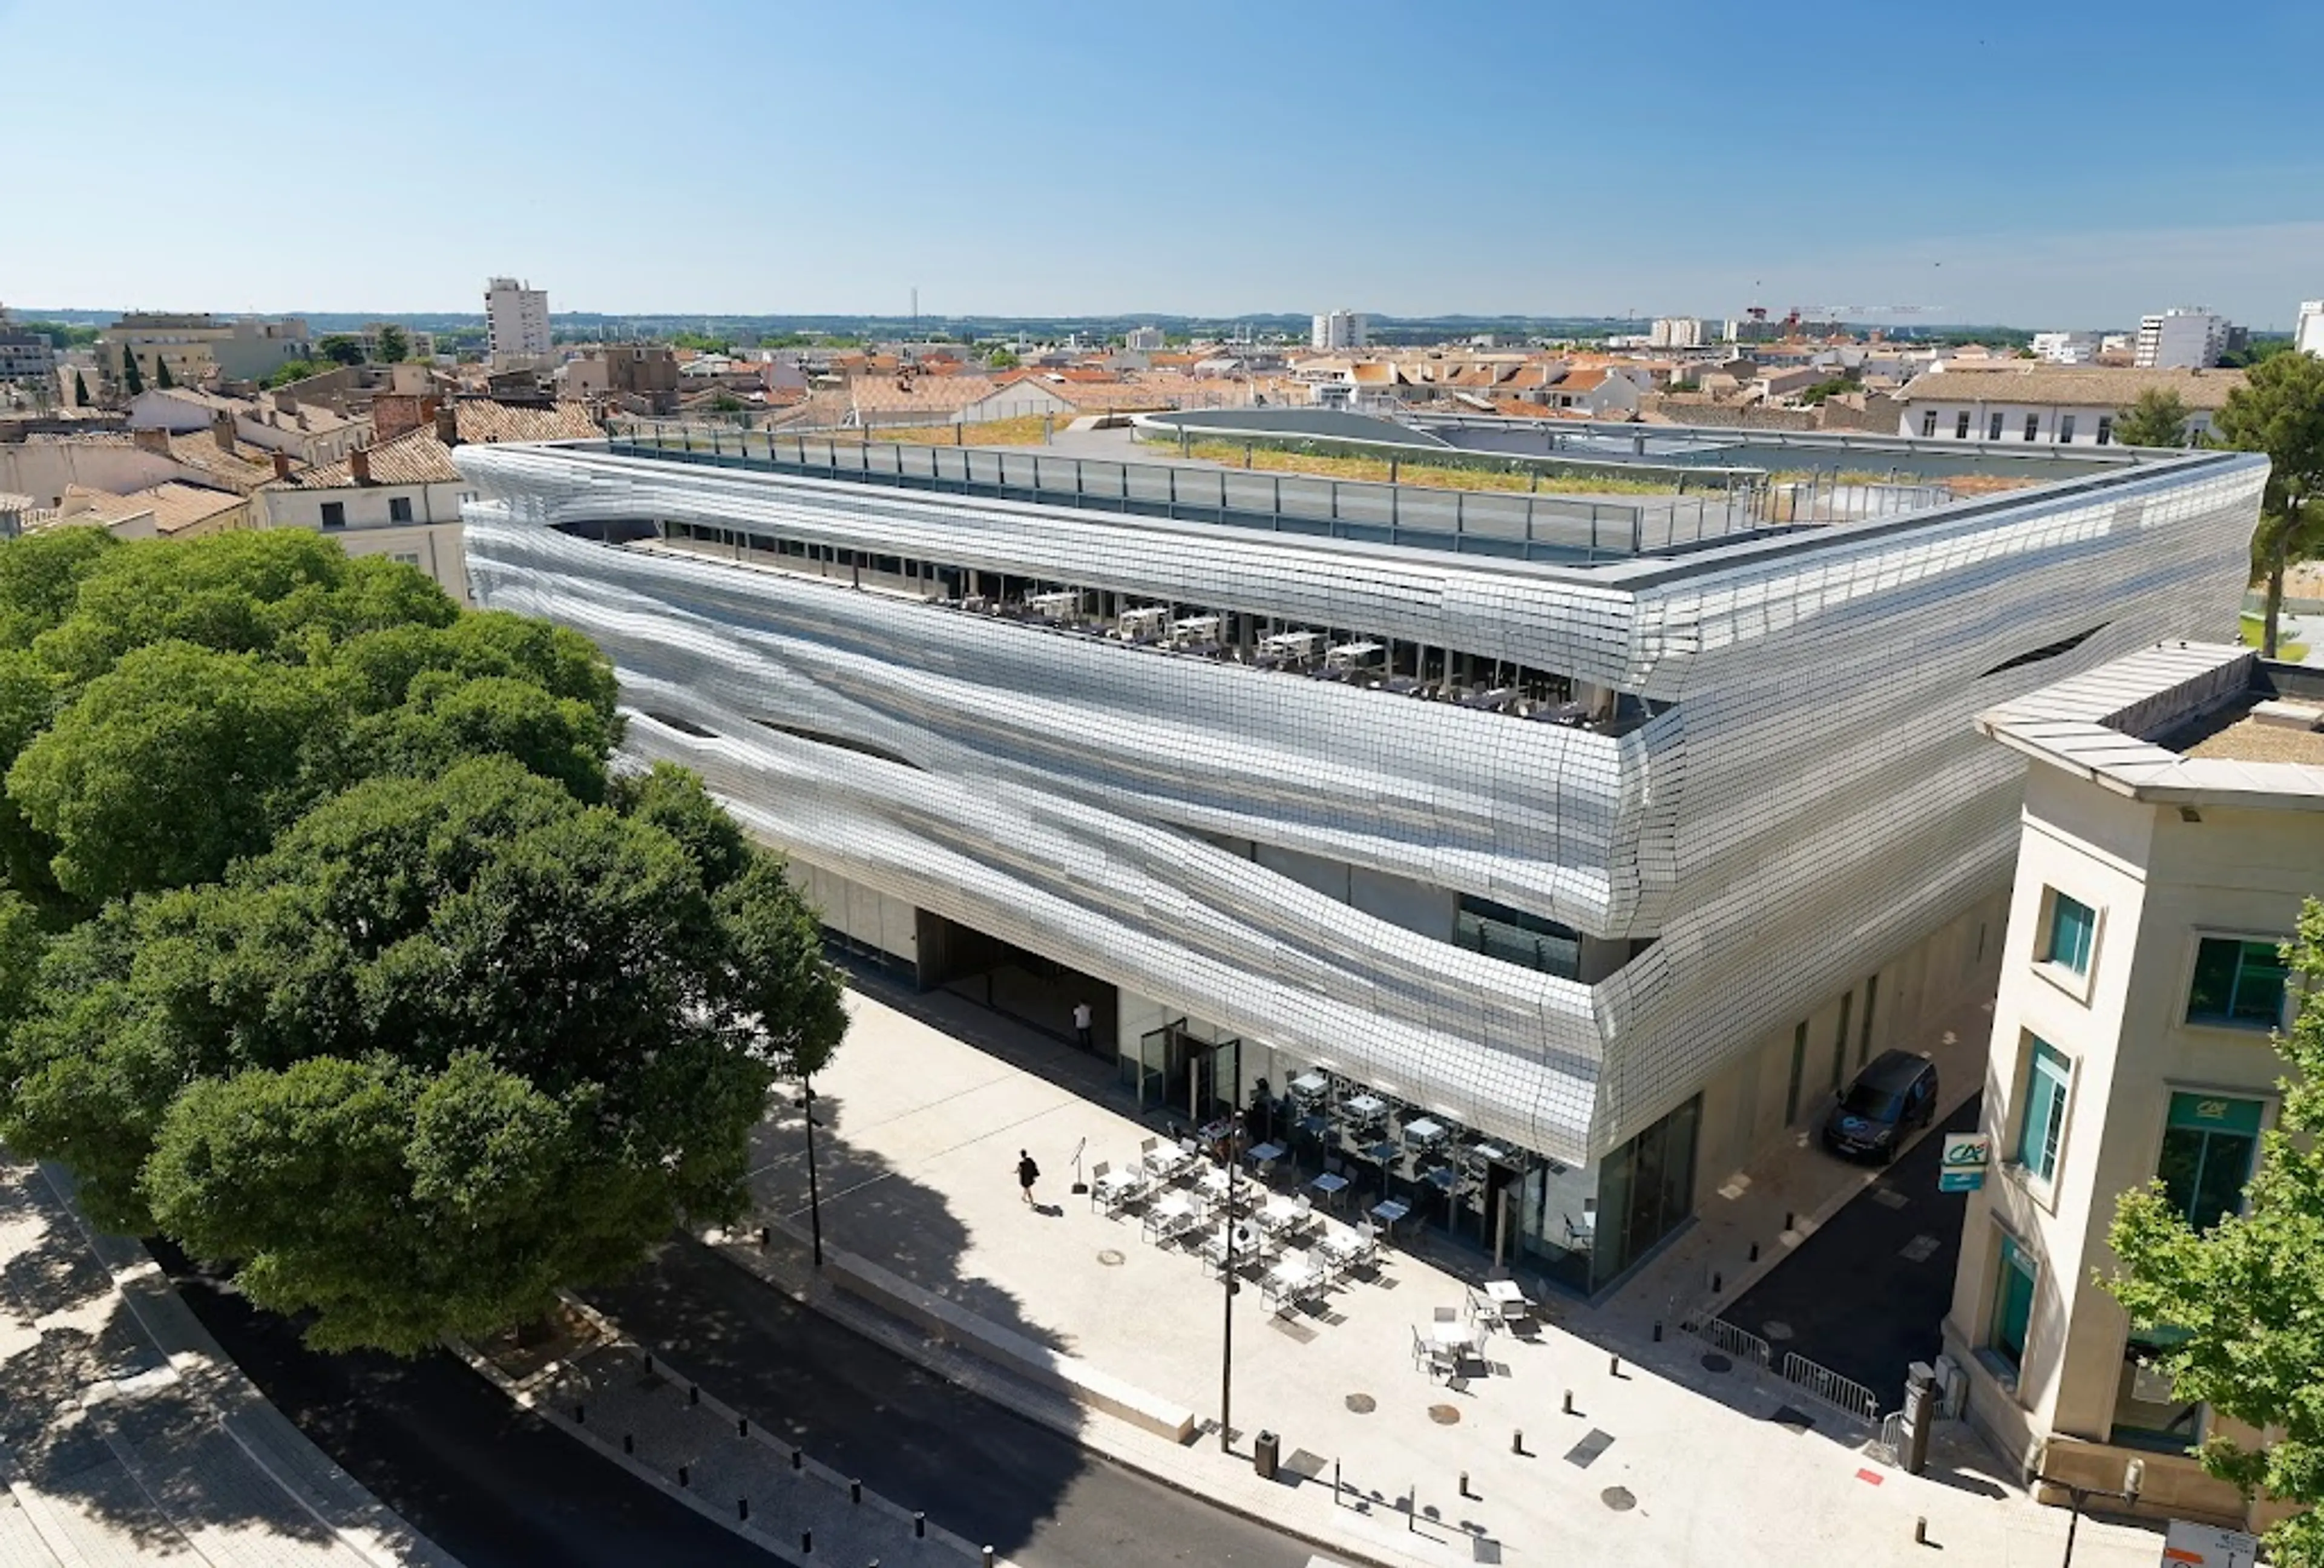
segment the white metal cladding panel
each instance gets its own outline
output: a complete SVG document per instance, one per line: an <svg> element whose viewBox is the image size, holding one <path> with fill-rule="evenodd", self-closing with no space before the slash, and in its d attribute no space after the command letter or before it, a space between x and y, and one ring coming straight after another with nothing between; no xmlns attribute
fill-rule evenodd
<svg viewBox="0 0 2324 1568"><path fill-rule="evenodd" d="M1657 945L1596 991L1594 1038L1608 1042L1585 1141L1604 1149L1696 1089L1736 1049L1827 1000L2000 881L2015 841L2018 760L1977 739L1968 719L1981 707L2149 640L2204 631L2234 608L2261 470L2249 464L1930 519L1692 570L1628 598L1599 584L1383 561L1318 545L1046 513L1065 554L1031 559L1043 541L1014 537L989 565L1090 584L1082 552L1108 551L1126 589L1363 627L1431 601L1412 582L1434 580L1435 629L1395 634L1489 648L1563 646L1584 679L1604 670L1681 705L1618 742L1577 735L1541 751L1530 725L1343 690L1154 657L697 560L672 561L479 521L471 547L481 597L586 626L669 713L687 693L765 718L773 701L804 704L797 724L891 751L953 779L999 779L1129 828L1189 827L1306 850L1542 909L1603 936L1659 936ZM1364 1050L1378 1078L1410 1093L1471 1093L1474 1060L1558 1060L1558 1095L1582 1090L1581 1011L1546 1033L1463 1009L1428 976L1447 956L1497 966L1405 932L1381 933L1369 957L1320 962L1281 926L1307 891L1260 872L1231 934L1180 884L1148 889L1149 964L1136 973L1084 955L1092 971L1349 1067ZM530 521L672 516L728 526L764 492L702 493L683 473L643 498L633 477L590 471L565 453L462 450L462 461ZM1064 889L1068 912L1120 882L1126 868L1054 839L1026 862L951 819L911 817L912 833L967 835L965 854L1019 890ZM954 911L936 877L899 852L851 872L920 903L1075 960L1071 914ZM784 533L960 562L959 534L939 528L924 548L851 523L860 493L807 497L827 532L786 522ZM1429 1018L1441 1041L1361 1044L1364 994L1386 1019ZM2103 625L2070 655L1987 678L1981 672L2037 646ZM1017 512L949 500L915 505L975 513L964 529L1024 530ZM1267 978L1266 1023L1229 989L1217 966ZM1055 745L1061 712L1107 741Z"/></svg>
<svg viewBox="0 0 2324 1568"><path fill-rule="evenodd" d="M1976 734L1973 716L1996 704L2164 638L2210 633L2234 623L2264 470L2246 464L2220 473L2152 479L2089 498L2039 499L1970 527L1945 522L1823 551L1805 562L1776 559L1641 592L1639 627L1669 626L1672 644L1693 641L1670 689L1685 725L1683 802L1668 833L1643 831L1637 843L1671 849L1673 867L1640 884L1671 890L1667 904L1640 904L1669 980L1600 988L1609 1044L1594 1139L1618 1142L1695 1090L1737 1051L1861 982L1884 960L2005 881L2017 839L2020 760ZM1996 666L2082 632L2093 633L2068 652L2003 671Z"/></svg>
<svg viewBox="0 0 2324 1568"><path fill-rule="evenodd" d="M1632 662L1629 595L1616 589L1476 567L1451 554L1439 562L1415 551L1363 550L1327 540L1054 507L885 490L856 484L718 471L567 448L461 447L456 460L484 492L507 502L518 521L549 524L642 518L778 532L785 537L1294 620L1351 628L1617 684Z"/></svg>
<svg viewBox="0 0 2324 1568"><path fill-rule="evenodd" d="M1155 652L846 589L845 586L684 557L607 548L537 528L471 523L470 576L487 604L527 610L582 630L629 670L714 691L750 716L885 751L935 772L1007 778L1179 827L1259 841L1492 898L1597 931L1627 922L1635 884L1609 885L1624 742L1584 732Z"/></svg>

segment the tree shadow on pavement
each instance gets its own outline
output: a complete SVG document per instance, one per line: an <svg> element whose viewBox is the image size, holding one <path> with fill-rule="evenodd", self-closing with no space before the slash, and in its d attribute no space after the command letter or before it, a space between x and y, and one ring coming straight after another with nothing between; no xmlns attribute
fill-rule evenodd
<svg viewBox="0 0 2324 1568"><path fill-rule="evenodd" d="M0 1161L0 1442L32 1489L133 1544L141 1556L193 1553L185 1531L204 1528L267 1533L281 1538L295 1562L294 1541L321 1550L336 1540L218 1427L215 1413L142 1325L73 1213L35 1166Z"/></svg>

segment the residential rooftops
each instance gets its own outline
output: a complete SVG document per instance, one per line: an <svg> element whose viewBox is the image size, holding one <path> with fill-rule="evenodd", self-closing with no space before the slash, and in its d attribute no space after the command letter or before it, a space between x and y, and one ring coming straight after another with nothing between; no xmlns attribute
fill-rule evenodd
<svg viewBox="0 0 2324 1568"><path fill-rule="evenodd" d="M2215 410L2224 405L2229 392L2246 383L2241 370L2147 369L2063 366L2005 360L1995 364L1960 365L1925 372L1906 385L1900 395L1907 401L1957 402L1978 401L2006 403L2122 408L2135 403L2143 392L2158 388L2175 392L2190 410Z"/></svg>

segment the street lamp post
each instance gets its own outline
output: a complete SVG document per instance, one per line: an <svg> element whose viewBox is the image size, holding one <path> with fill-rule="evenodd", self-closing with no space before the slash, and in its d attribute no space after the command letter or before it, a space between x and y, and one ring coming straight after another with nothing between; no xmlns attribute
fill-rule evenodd
<svg viewBox="0 0 2324 1568"><path fill-rule="evenodd" d="M814 1130L816 1124L814 1111L815 1095L810 1081L802 1080L802 1093L794 1102L804 1112L806 1120L807 1160L809 1170L811 1238L814 1266L820 1270L824 1261L820 1231L819 1192Z"/></svg>
<svg viewBox="0 0 2324 1568"><path fill-rule="evenodd" d="M1236 1291L1235 1209L1237 1167L1234 1112L1230 1112L1227 1121L1228 1129L1224 1140L1228 1169L1225 1208L1225 1241L1222 1268L1223 1301L1220 1443L1222 1453L1231 1453L1231 1432L1232 1306Z"/></svg>
<svg viewBox="0 0 2324 1568"><path fill-rule="evenodd" d="M2144 1464L2143 1460L2132 1459L2126 1462L2122 1489L2117 1490L2067 1485L2070 1499L2070 1526L2061 1568L2070 1568L2079 1520L2087 1501L2092 1498L2116 1499L2135 1507L2143 1486Z"/></svg>

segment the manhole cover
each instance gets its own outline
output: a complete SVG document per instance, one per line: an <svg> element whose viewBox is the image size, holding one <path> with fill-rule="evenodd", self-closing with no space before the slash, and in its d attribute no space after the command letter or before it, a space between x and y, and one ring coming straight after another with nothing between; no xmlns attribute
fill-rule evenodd
<svg viewBox="0 0 2324 1568"><path fill-rule="evenodd" d="M1345 1397L1345 1406L1351 1412L1360 1414L1373 1413L1377 1408L1377 1402L1374 1397L1364 1393L1353 1393Z"/></svg>
<svg viewBox="0 0 2324 1568"><path fill-rule="evenodd" d="M1103 1267L1120 1267L1126 1260L1125 1254L1120 1250L1110 1248L1100 1250L1097 1254L1097 1259Z"/></svg>
<svg viewBox="0 0 2324 1568"><path fill-rule="evenodd" d="M1789 1324L1781 1320L1768 1320L1763 1324L1762 1332L1764 1337L1772 1342L1785 1342L1794 1337L1794 1332Z"/></svg>
<svg viewBox="0 0 2324 1568"><path fill-rule="evenodd" d="M1906 1206L1909 1201L1904 1194L1885 1185L1879 1185L1871 1189L1869 1195L1874 1202L1892 1210L1901 1210Z"/></svg>
<svg viewBox="0 0 2324 1568"><path fill-rule="evenodd" d="M1448 1425L1458 1424L1462 1418L1462 1413L1459 1407L1445 1403L1430 1406L1428 1412L1431 1420L1435 1424Z"/></svg>
<svg viewBox="0 0 2324 1568"><path fill-rule="evenodd" d="M1941 1243L1938 1236L1923 1233L1916 1236L1901 1250L1899 1255L1906 1261L1917 1264L1926 1261L1940 1250Z"/></svg>
<svg viewBox="0 0 2324 1568"><path fill-rule="evenodd" d="M1627 1488L1617 1486L1605 1489L1601 1493L1601 1501L1610 1509L1617 1511L1627 1511L1636 1507L1637 1499Z"/></svg>
<svg viewBox="0 0 2324 1568"><path fill-rule="evenodd" d="M1701 1359L1701 1363L1705 1370L1716 1373L1725 1373L1732 1370L1732 1360L1725 1355L1714 1352L1704 1354Z"/></svg>

